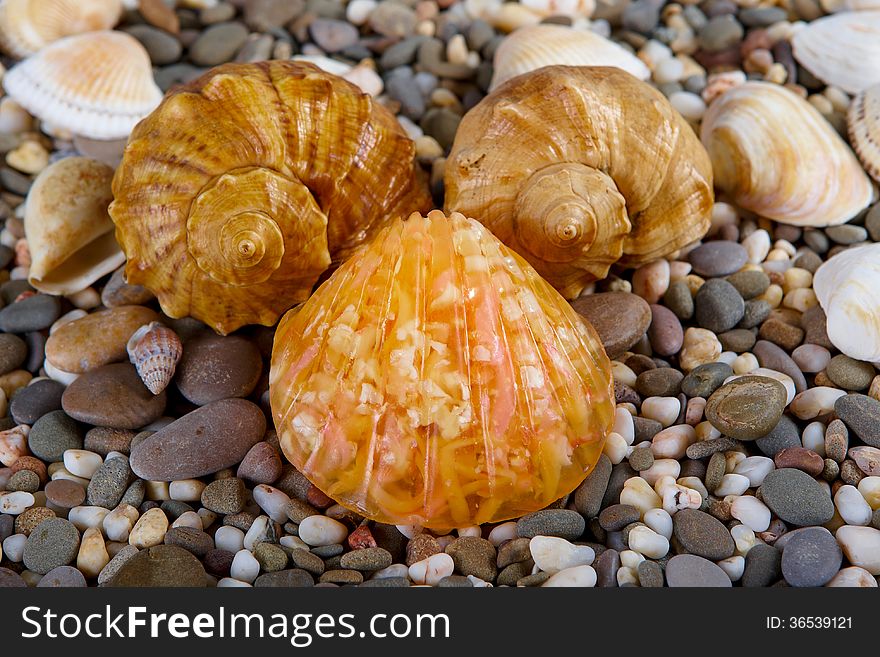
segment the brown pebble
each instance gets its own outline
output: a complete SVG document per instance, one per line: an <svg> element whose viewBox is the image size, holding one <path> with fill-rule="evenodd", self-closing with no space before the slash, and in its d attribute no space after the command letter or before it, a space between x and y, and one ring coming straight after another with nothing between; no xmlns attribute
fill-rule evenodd
<svg viewBox="0 0 880 657"><path fill-rule="evenodd" d="M821 307L817 305L807 310L802 314L800 324L805 333L804 342L819 345L831 350L835 349L827 334L826 316Z"/></svg>
<svg viewBox="0 0 880 657"><path fill-rule="evenodd" d="M731 503L727 501L710 497L707 502L705 511L720 521L726 523L733 519L730 511Z"/></svg>
<svg viewBox="0 0 880 657"><path fill-rule="evenodd" d="M825 458L824 463L823 470L821 474L822 478L830 483L836 481L840 473L840 467L837 461L829 458Z"/></svg>
<svg viewBox="0 0 880 657"><path fill-rule="evenodd" d="M759 337L775 344L788 351L791 351L803 342L805 333L801 328L788 324L777 319L769 319L761 325L759 332Z"/></svg>
<svg viewBox="0 0 880 657"><path fill-rule="evenodd" d="M34 472L30 470L19 470L10 476L6 484L6 491L13 492L25 492L34 493L38 491L40 486L40 480L38 475Z"/></svg>
<svg viewBox="0 0 880 657"><path fill-rule="evenodd" d="M852 459L846 458L840 466L840 480L847 484L855 486L866 476Z"/></svg>
<svg viewBox="0 0 880 657"><path fill-rule="evenodd" d="M826 456L839 464L845 460L849 444L849 438L848 429L841 419L836 419L828 424L825 434L825 448Z"/></svg>
<svg viewBox="0 0 880 657"><path fill-rule="evenodd" d="M723 477L726 472L726 459L723 452L714 452L710 458L707 467L704 483L707 489L710 493L714 492L720 485Z"/></svg>
<svg viewBox="0 0 880 657"><path fill-rule="evenodd" d="M581 296L571 302L572 307L591 324L597 332L609 358L615 359L621 356L646 333L651 322L651 309L643 299L634 294L623 292L609 292Z"/></svg>
<svg viewBox="0 0 880 657"><path fill-rule="evenodd" d="M59 507L69 509L80 505L84 502L86 495L86 491L84 487L73 481L65 479L57 479L47 483L45 487L46 500Z"/></svg>
<svg viewBox="0 0 880 657"><path fill-rule="evenodd" d="M86 433L84 440L83 448L105 456L110 452L116 451L129 456L132 440L136 434L132 430L108 428L109 427L94 427Z"/></svg>
<svg viewBox="0 0 880 657"><path fill-rule="evenodd" d="M348 535L347 542L352 550L373 548L377 547L377 543L368 525L363 524Z"/></svg>
<svg viewBox="0 0 880 657"><path fill-rule="evenodd" d="M237 471L237 477L256 484L270 484L274 482L282 475L282 462L277 450L264 440L256 444L249 450L240 464Z"/></svg>
<svg viewBox="0 0 880 657"><path fill-rule="evenodd" d="M331 506L335 503L333 499L328 496L315 486L311 485L306 494L306 500L313 506L318 509L325 509Z"/></svg>
<svg viewBox="0 0 880 657"><path fill-rule="evenodd" d="M409 566L433 555L442 552L441 546L435 537L425 533L417 534L407 543L406 552L406 565Z"/></svg>
<svg viewBox="0 0 880 657"><path fill-rule="evenodd" d="M55 512L45 507L30 507L15 518L15 533L27 536L41 523L46 520L57 517Z"/></svg>
<svg viewBox="0 0 880 657"><path fill-rule="evenodd" d="M48 475L47 466L38 458L26 455L20 457L14 461L10 467L13 474L23 470L28 470L34 472L39 478L40 482L45 484L48 480Z"/></svg>
<svg viewBox="0 0 880 657"><path fill-rule="evenodd" d="M637 471L641 471L649 469L654 463L654 457L650 448L636 448L630 455L628 460L631 467Z"/></svg>
<svg viewBox="0 0 880 657"><path fill-rule="evenodd" d="M679 352L683 343L683 330L680 321L672 311L662 305L652 304L651 308L652 318L648 331L648 336L654 352L662 356L671 356Z"/></svg>
<svg viewBox="0 0 880 657"><path fill-rule="evenodd" d="M814 477L819 476L824 470L824 461L820 455L813 451L802 447L790 447L781 450L775 455L774 460L777 468L794 468L804 471Z"/></svg>

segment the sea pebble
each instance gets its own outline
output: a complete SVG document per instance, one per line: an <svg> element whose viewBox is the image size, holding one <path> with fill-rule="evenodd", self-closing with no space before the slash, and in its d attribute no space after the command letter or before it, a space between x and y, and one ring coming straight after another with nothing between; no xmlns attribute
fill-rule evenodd
<svg viewBox="0 0 880 657"><path fill-rule="evenodd" d="M589 565L578 565L557 572L549 577L541 586L544 587L595 587L597 580L597 575L595 570Z"/></svg>
<svg viewBox="0 0 880 657"><path fill-rule="evenodd" d="M789 585L797 587L813 587L825 585L840 569L842 554L835 539L827 529L820 527L807 527L792 533L783 550L781 562L782 574Z"/></svg>
<svg viewBox="0 0 880 657"><path fill-rule="evenodd" d="M348 530L343 524L331 518L319 515L315 515L306 518L300 523L298 532L301 539L311 546L321 546L342 543L348 535Z"/></svg>
<svg viewBox="0 0 880 657"><path fill-rule="evenodd" d="M554 573L572 567L582 565L591 565L596 556L593 549L587 546L577 546L562 538L546 536L535 536L529 540L529 551L537 567L546 572Z"/></svg>
<svg viewBox="0 0 880 657"><path fill-rule="evenodd" d="M412 581L417 584L426 584L430 586L435 586L445 577L452 575L454 568L454 563L452 557L444 553L438 553L410 565L408 571L409 576Z"/></svg>
<svg viewBox="0 0 880 657"><path fill-rule="evenodd" d="M135 524L130 533L129 538L129 544L139 548L140 549L152 547L162 543L169 526L168 518L164 512L158 508L152 508L142 515Z"/></svg>

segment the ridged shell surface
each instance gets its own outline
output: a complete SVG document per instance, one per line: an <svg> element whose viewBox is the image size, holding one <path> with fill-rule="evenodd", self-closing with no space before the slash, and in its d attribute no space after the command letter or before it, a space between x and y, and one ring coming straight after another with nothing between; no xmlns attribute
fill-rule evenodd
<svg viewBox="0 0 880 657"><path fill-rule="evenodd" d="M67 37L53 43L9 70L3 78L3 84L9 94L32 114L55 126L92 139L113 140L127 137L135 125L159 104L163 95L154 81L149 55L137 40L125 33L117 31L103 31Z"/></svg>
<svg viewBox="0 0 880 657"><path fill-rule="evenodd" d="M165 389L172 379L183 352L181 340L173 330L158 322L153 322L139 328L130 338L127 345L127 352L145 386L155 395L159 394Z"/></svg>
<svg viewBox="0 0 880 657"><path fill-rule="evenodd" d="M446 528L504 520L538 510L574 489L598 461L614 412L609 362L593 329L525 262L474 220L437 211L394 222L338 269L301 308L284 316L276 333L270 376L271 404L282 450L288 459L320 489L344 505L376 521Z"/></svg>
<svg viewBox="0 0 880 657"><path fill-rule="evenodd" d="M880 362L880 243L846 249L823 263L815 273L813 288L827 318L827 331L829 339L841 352L854 359L872 362Z"/></svg>
<svg viewBox="0 0 880 657"><path fill-rule="evenodd" d="M778 85L762 82L746 82L727 91L709 106L701 125L701 138L712 160L716 186L729 194L737 204L762 216L784 223L801 226L825 226L841 224L851 219L869 203L872 197L871 183L853 152L818 111L807 101Z"/></svg>
<svg viewBox="0 0 880 657"><path fill-rule="evenodd" d="M880 82L880 9L837 13L812 21L795 33L791 41L794 58L813 75L827 84L837 86L853 95Z"/></svg>
<svg viewBox="0 0 880 657"><path fill-rule="evenodd" d="M587 30L579 30L564 26L543 24L520 28L503 40L494 57L494 73L490 89L494 88L511 78L550 65L591 66L613 66L624 70L642 80L650 78L650 70L642 61L622 47L594 32Z"/></svg>
<svg viewBox="0 0 880 657"><path fill-rule="evenodd" d="M165 313L172 317L193 316L225 334L247 323L274 324L285 310L307 298L319 277L332 263L341 261L390 219L431 205L427 190L414 165L414 145L393 115L352 84L304 62L277 61L219 66L189 84L172 89L157 110L135 128L113 181L114 201L109 209L117 228L117 237L128 258L127 282L146 286L158 297Z"/></svg>
<svg viewBox="0 0 880 657"><path fill-rule="evenodd" d="M120 0L0 0L0 48L15 57L20 58L32 55L50 43L70 35L109 29L115 26L121 16L123 7Z"/></svg>
<svg viewBox="0 0 880 657"><path fill-rule="evenodd" d="M851 144L865 169L876 181L880 182L880 84L860 92L852 101L849 108L847 118L848 132Z"/></svg>

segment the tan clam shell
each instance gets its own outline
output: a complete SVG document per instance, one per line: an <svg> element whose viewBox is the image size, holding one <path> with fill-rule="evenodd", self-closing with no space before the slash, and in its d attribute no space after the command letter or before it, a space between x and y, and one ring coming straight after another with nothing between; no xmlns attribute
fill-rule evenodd
<svg viewBox="0 0 880 657"><path fill-rule="evenodd" d="M841 352L854 359L872 362L880 361L880 282L880 244L869 244L865 246L850 248L834 256L820 266L814 275L813 287L820 305L826 313L828 338Z"/></svg>
<svg viewBox="0 0 880 657"><path fill-rule="evenodd" d="M748 82L730 89L710 105L702 121L701 139L712 160L716 186L726 192L742 207L779 222L801 226L828 226L844 223L869 204L872 196L871 182L852 151L816 109L802 98L780 86L763 82Z"/></svg>
<svg viewBox="0 0 880 657"><path fill-rule="evenodd" d="M55 126L92 139L110 140L126 138L136 124L159 104L163 94L154 81L149 55L137 40L125 33L116 31L103 31L67 37L53 43L8 71L2 80L7 92L33 115Z"/></svg>
<svg viewBox="0 0 880 657"><path fill-rule="evenodd" d="M152 322L139 328L130 338L127 344L127 352L145 386L155 395L159 394L165 389L172 379L183 350L181 341L177 334L171 329L158 322Z"/></svg>
<svg viewBox="0 0 880 657"><path fill-rule="evenodd" d="M120 19L123 8L120 0L0 0L0 48L18 58L32 55L50 43L67 36L112 28Z"/></svg>
<svg viewBox="0 0 880 657"><path fill-rule="evenodd" d="M541 24L518 29L502 42L494 57L494 72L490 89L494 88L511 78L550 65L593 66L613 66L624 70L642 80L646 80L651 76L648 67L638 58L617 44L592 31L574 29L559 25Z"/></svg>
<svg viewBox="0 0 880 657"><path fill-rule="evenodd" d="M880 82L880 9L854 12L845 12L826 16L810 23L796 32L792 39L793 57L813 75L827 84L838 86L852 95Z"/></svg>
<svg viewBox="0 0 880 657"><path fill-rule="evenodd" d="M24 224L32 259L28 279L29 283L38 290L51 294L70 294L83 290L99 278L113 271L126 260L114 237L114 226L106 209L112 199L111 185L113 169L102 163L84 157L71 157L57 161L42 171L31 186L26 203Z"/></svg>
<svg viewBox="0 0 880 657"><path fill-rule="evenodd" d="M866 171L876 180L880 183L880 83L862 92L855 97L850 105L847 118L848 130L851 145L858 155Z"/></svg>

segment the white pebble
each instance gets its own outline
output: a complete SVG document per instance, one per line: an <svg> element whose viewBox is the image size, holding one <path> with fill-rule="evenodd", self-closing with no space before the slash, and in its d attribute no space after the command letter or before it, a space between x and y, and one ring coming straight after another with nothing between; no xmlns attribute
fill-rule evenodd
<svg viewBox="0 0 880 657"><path fill-rule="evenodd" d="M681 403L677 397L660 397L656 396L644 399L641 408L641 417L659 421L664 428L669 427L675 422L681 410Z"/></svg>
<svg viewBox="0 0 880 657"><path fill-rule="evenodd" d="M660 497L646 480L640 477L633 477L625 481L620 497L620 503L634 506L644 513L653 508L662 508L662 501Z"/></svg>
<svg viewBox="0 0 880 657"><path fill-rule="evenodd" d="M695 476L688 476L676 480L676 483L680 485L694 490L700 493L702 499L706 499L709 497L709 493L702 480Z"/></svg>
<svg viewBox="0 0 880 657"><path fill-rule="evenodd" d="M721 362L726 364L732 367L734 362L738 356L735 352L729 351L725 351L720 354L716 360L716 362Z"/></svg>
<svg viewBox="0 0 880 657"><path fill-rule="evenodd" d="M289 496L281 490L274 487L263 484L258 484L253 490L253 494L254 500L258 505L270 518L276 522L283 523L288 520L285 510L290 502Z"/></svg>
<svg viewBox="0 0 880 657"><path fill-rule="evenodd" d="M203 507L197 510L197 513L200 517L203 530L208 528L217 520L218 514Z"/></svg>
<svg viewBox="0 0 880 657"><path fill-rule="evenodd" d="M15 563L21 563L23 556L24 547L28 537L23 534L12 534L2 541L2 552L6 558Z"/></svg>
<svg viewBox="0 0 880 657"><path fill-rule="evenodd" d="M834 496L834 503L841 517L847 525L852 525L865 526L870 524L873 512L871 507L856 487L849 485L842 485Z"/></svg>
<svg viewBox="0 0 880 657"><path fill-rule="evenodd" d="M408 571L410 579L417 584L426 584L430 586L436 586L439 581L445 577L452 575L454 570L454 563L451 557L445 553L438 553L412 564Z"/></svg>
<svg viewBox="0 0 880 657"><path fill-rule="evenodd" d="M637 526L630 531L628 541L629 548L649 558L656 559L663 557L668 553L670 544L668 539L664 536L647 527L641 526Z"/></svg>
<svg viewBox="0 0 880 657"><path fill-rule="evenodd" d="M415 535L423 532L423 528L418 525L396 525L397 530L408 539L412 539Z"/></svg>
<svg viewBox="0 0 880 657"><path fill-rule="evenodd" d="M589 565L581 565L565 569L556 573L546 580L541 586L544 587L594 587L597 581L597 575L595 570Z"/></svg>
<svg viewBox="0 0 880 657"><path fill-rule="evenodd" d="M89 480L72 474L62 465L50 474L50 480L63 479L68 480L79 484L85 488L88 488Z"/></svg>
<svg viewBox="0 0 880 657"><path fill-rule="evenodd" d="M494 527L487 536L490 543L497 547L506 541L516 537L516 522L506 522Z"/></svg>
<svg viewBox="0 0 880 657"><path fill-rule="evenodd" d="M402 577L408 577L408 569L406 565L398 563L396 563L375 572L369 579L384 579Z"/></svg>
<svg viewBox="0 0 880 657"><path fill-rule="evenodd" d="M739 581L744 571L745 563L745 558L739 555L735 555L717 562L717 564L728 576L732 582Z"/></svg>
<svg viewBox="0 0 880 657"><path fill-rule="evenodd" d="M102 457L98 454L90 451L77 449L69 449L64 452L63 457L64 466L71 474L86 479L90 479L103 463Z"/></svg>
<svg viewBox="0 0 880 657"><path fill-rule="evenodd" d="M230 576L234 579L251 584L256 579L260 571L260 564L251 552L246 549L242 549L235 553L230 569Z"/></svg>
<svg viewBox="0 0 880 657"><path fill-rule="evenodd" d="M635 587L639 586L639 582L636 568L633 568L624 566L618 569L615 576L619 587Z"/></svg>
<svg viewBox="0 0 880 657"><path fill-rule="evenodd" d="M630 568L636 570L641 562L645 561L645 557L641 554L632 550L625 550L620 552L621 567Z"/></svg>
<svg viewBox="0 0 880 657"><path fill-rule="evenodd" d="M183 480L172 481L169 486L169 496L173 500L188 502L195 501L200 501L202 492L206 486L205 482L195 479L187 479Z"/></svg>
<svg viewBox="0 0 880 657"><path fill-rule="evenodd" d="M260 515L253 522L245 535L243 543L243 547L248 550L253 550L256 544L266 540L267 536L271 530L270 523L270 519L264 515Z"/></svg>
<svg viewBox="0 0 880 657"><path fill-rule="evenodd" d="M624 364L618 361L612 361L612 377L614 381L631 387L635 386L637 377L633 370ZM618 405L616 410L619 410L622 406Z"/></svg>
<svg viewBox="0 0 880 657"><path fill-rule="evenodd" d="M139 517L139 512L132 505L126 504L120 504L103 518L102 525L104 533L110 541L123 542L127 542L131 531Z"/></svg>
<svg viewBox="0 0 880 657"><path fill-rule="evenodd" d="M730 473L732 474L725 474L722 478L721 483L714 493L717 497L723 497L729 495L741 495L749 489L750 485L749 479L743 475Z"/></svg>
<svg viewBox="0 0 880 657"><path fill-rule="evenodd" d="M102 507L94 506L79 506L71 509L68 514L68 519L80 532L84 532L88 528L102 526L103 520L110 512L110 510Z"/></svg>
<svg viewBox="0 0 880 657"><path fill-rule="evenodd" d="M760 366L756 356L751 353L743 353L735 358L735 359L731 365L735 374L746 374L759 368Z"/></svg>
<svg viewBox="0 0 880 657"><path fill-rule="evenodd" d="M824 424L818 421L814 421L807 425L802 433L801 440L803 447L815 452L824 459L826 455L825 452L825 432L826 428Z"/></svg>
<svg viewBox="0 0 880 657"><path fill-rule="evenodd" d="M676 484L667 487L662 496L662 507L670 516L681 510L689 508L694 509L701 508L703 499L699 492L693 489Z"/></svg>
<svg viewBox="0 0 880 657"><path fill-rule="evenodd" d="M764 261L770 250L771 244L771 239L769 233L763 229L759 229L754 231L741 242L742 246L746 249L748 256L748 261L753 264L758 264Z"/></svg>
<svg viewBox="0 0 880 657"><path fill-rule="evenodd" d="M747 477L749 481L749 487L755 488L761 485L766 475L776 468L773 460L767 457L761 456L751 456L746 458L735 466L734 473Z"/></svg>
<svg viewBox="0 0 880 657"><path fill-rule="evenodd" d="M653 487L661 477L668 476L673 479L677 479L680 473L681 464L676 460L672 458L656 458L651 467L639 473L640 477Z"/></svg>
<svg viewBox="0 0 880 657"><path fill-rule="evenodd" d="M856 566L852 566L841 569L826 585L826 587L874 588L878 587L877 579L869 572L863 568Z"/></svg>
<svg viewBox="0 0 880 657"><path fill-rule="evenodd" d="M695 428L687 424L679 424L663 429L654 436L651 441L651 451L656 459L680 459L684 457L688 446L696 442L697 438ZM677 403L677 399L669 398Z"/></svg>
<svg viewBox="0 0 880 657"><path fill-rule="evenodd" d="M698 95L687 91L677 91L670 94L669 99L670 104L687 120L692 122L696 122L701 120L706 110L706 105L702 98Z"/></svg>
<svg viewBox="0 0 880 657"><path fill-rule="evenodd" d="M628 445L632 445L635 437L634 424L632 414L624 408L616 407L612 431L622 436Z"/></svg>
<svg viewBox="0 0 880 657"><path fill-rule="evenodd" d="M826 386L817 386L797 394L791 403L789 408L794 415L800 419L805 420L830 413L834 410L834 404L837 399L845 395L846 391Z"/></svg>
<svg viewBox="0 0 880 657"><path fill-rule="evenodd" d="M14 492L4 492L0 493L0 513L12 515L18 515L34 505L35 501L34 495L28 492L22 491L16 491Z"/></svg>
<svg viewBox="0 0 880 657"><path fill-rule="evenodd" d="M90 287L85 289L65 297L67 299L78 309L90 309L95 308L101 304L101 300L100 296L94 288Z"/></svg>
<svg viewBox="0 0 880 657"><path fill-rule="evenodd" d="M603 453L608 457L612 464L616 464L620 463L626 458L628 451L628 446L624 438L615 432L610 432L607 437L603 449Z"/></svg>
<svg viewBox="0 0 880 657"><path fill-rule="evenodd" d="M378 4L376 0L352 0L346 7L346 18L351 24L359 26L364 24L368 21L370 14L374 11Z"/></svg>
<svg viewBox="0 0 880 657"><path fill-rule="evenodd" d="M670 540L673 534L673 523L671 515L663 509L659 508L657 509L651 509L644 513L643 518L645 524L659 534Z"/></svg>
<svg viewBox="0 0 880 657"><path fill-rule="evenodd" d="M542 571L554 573L577 566L592 564L595 557L595 551L588 546L577 546L562 538L549 536L534 536L529 543L529 549L536 566Z"/></svg>
<svg viewBox="0 0 880 657"><path fill-rule="evenodd" d="M162 543L169 526L168 518L160 508L152 508L143 514L135 524L130 533L129 538L129 544L133 545L141 549L158 545Z"/></svg>
<svg viewBox="0 0 880 657"><path fill-rule="evenodd" d="M652 74L653 80L658 84L663 84L676 82L680 80L684 73L684 66L683 62L675 58L670 58L662 61L653 69Z"/></svg>
<svg viewBox="0 0 880 657"><path fill-rule="evenodd" d="M309 546L303 541L299 537L290 535L286 535L279 539L279 544L286 547L293 548L297 548L304 549L309 551Z"/></svg>
<svg viewBox="0 0 880 657"><path fill-rule="evenodd" d="M868 527L844 525L838 529L835 536L848 560L852 565L862 567L873 575L880 575L880 530Z"/></svg>
<svg viewBox="0 0 880 657"><path fill-rule="evenodd" d="M769 527L772 515L770 509L760 500L753 496L740 496L735 498L730 507L730 512L732 516L747 526L755 532L761 532L766 531Z"/></svg>
<svg viewBox="0 0 880 657"><path fill-rule="evenodd" d="M869 476L863 478L858 484L857 488L874 511L880 508L880 476Z"/></svg>
<svg viewBox="0 0 880 657"><path fill-rule="evenodd" d="M480 527L476 525L472 526L468 526L455 529L457 534L460 537L482 537L482 532Z"/></svg>
<svg viewBox="0 0 880 657"><path fill-rule="evenodd" d="M231 577L224 577L217 582L217 588L243 588L252 587L252 584L235 579Z"/></svg>
<svg viewBox="0 0 880 657"><path fill-rule="evenodd" d="M759 542L753 530L745 525L740 524L732 528L730 532L735 542L736 553L744 557L751 548Z"/></svg>
<svg viewBox="0 0 880 657"><path fill-rule="evenodd" d="M472 584L473 588L491 588L494 586L490 583L473 575L468 575L467 578Z"/></svg>
<svg viewBox="0 0 880 657"><path fill-rule="evenodd" d="M312 546L322 546L342 543L348 535L348 531L345 525L329 517L320 515L314 515L306 518L300 523L298 532L301 539L308 544Z"/></svg>
<svg viewBox="0 0 880 657"><path fill-rule="evenodd" d="M201 516L195 511L187 511L180 515L172 524L172 528L181 527L188 527L200 530L203 530L203 525Z"/></svg>

